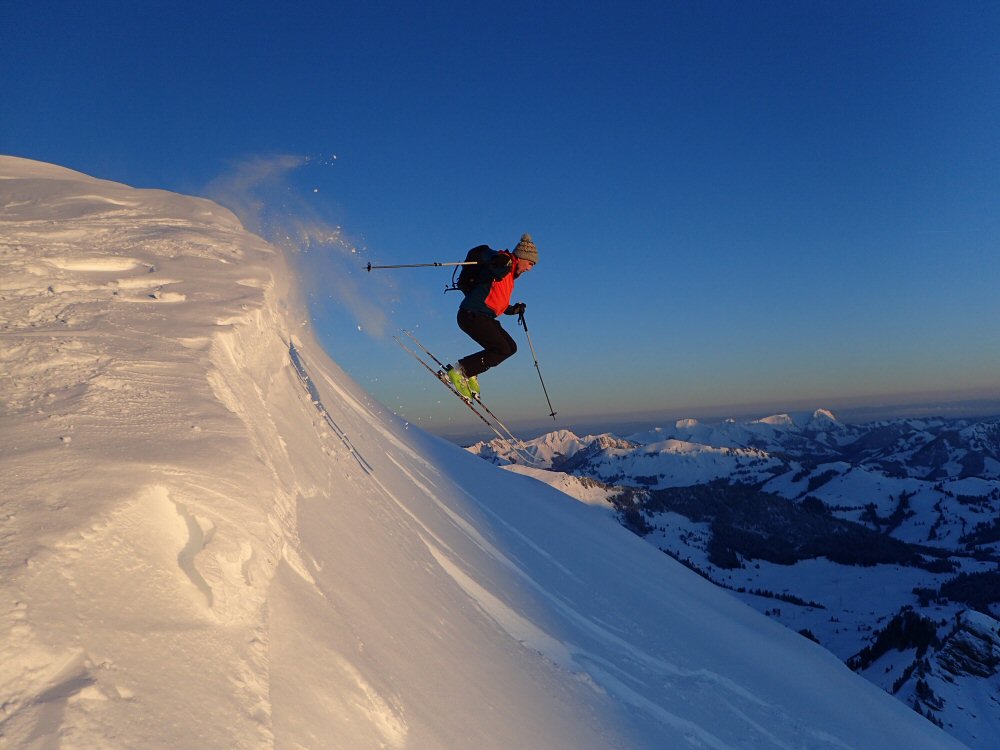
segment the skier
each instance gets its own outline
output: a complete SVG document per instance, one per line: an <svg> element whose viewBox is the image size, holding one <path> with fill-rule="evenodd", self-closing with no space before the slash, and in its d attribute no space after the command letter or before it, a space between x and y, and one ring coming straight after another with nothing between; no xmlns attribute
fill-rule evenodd
<svg viewBox="0 0 1000 750"><path fill-rule="evenodd" d="M500 314L513 315L523 314L526 308L525 302L510 303L516 279L533 268L538 260L538 250L528 233L524 233L512 252L506 250L496 251L485 247L479 266L469 267L473 278L468 285L460 284L468 289L458 311L457 320L460 329L484 349L462 358L454 365L447 365L447 376L458 392L467 399L478 398L480 393L478 375L499 364L514 354L517 348L514 340L503 328L497 318Z"/></svg>

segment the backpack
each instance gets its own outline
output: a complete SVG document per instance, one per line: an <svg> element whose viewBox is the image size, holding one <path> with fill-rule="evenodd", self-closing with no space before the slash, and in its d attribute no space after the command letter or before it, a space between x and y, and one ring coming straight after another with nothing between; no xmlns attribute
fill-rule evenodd
<svg viewBox="0 0 1000 750"><path fill-rule="evenodd" d="M481 265L476 265L456 266L457 279L453 276L453 288L468 294L480 281ZM471 249L467 254L465 260L466 262L485 263L490 255L494 252L488 245L480 245Z"/></svg>

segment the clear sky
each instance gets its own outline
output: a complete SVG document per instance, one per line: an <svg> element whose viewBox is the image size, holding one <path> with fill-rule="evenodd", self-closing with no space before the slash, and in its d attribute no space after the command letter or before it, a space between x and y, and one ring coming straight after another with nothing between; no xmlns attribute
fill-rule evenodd
<svg viewBox="0 0 1000 750"><path fill-rule="evenodd" d="M453 324L458 295L441 293L451 273L441 269L363 272L363 264L457 261L476 243L509 248L527 230L542 253L538 267L517 284L542 372L561 427L632 415L636 421L822 406L834 408L1000 397L1000 4L993 2L875 2L425 3L337 2L0 2L0 152L48 161L128 184L213 196L240 210L249 226L295 246L313 240L301 258L317 333L333 358L384 403L431 430L448 433L470 425L462 408L395 346L390 334L411 327L448 361L476 348ZM549 413L523 331L509 318L504 322L521 347L515 358L481 378L488 402L516 423Z"/></svg>

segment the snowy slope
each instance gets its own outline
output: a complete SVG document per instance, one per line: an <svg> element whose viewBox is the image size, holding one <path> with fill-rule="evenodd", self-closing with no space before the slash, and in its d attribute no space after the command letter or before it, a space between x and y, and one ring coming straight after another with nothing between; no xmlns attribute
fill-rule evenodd
<svg viewBox="0 0 1000 750"><path fill-rule="evenodd" d="M623 439L607 434L580 438L564 430L528 441L523 448L551 470L531 470L532 475L590 504L600 497L624 525L760 611L797 632L805 632L865 676L972 747L993 750L1000 740L1000 553L1000 485L993 465L1000 449L1000 419L901 419L844 426L826 409L810 413L774 416L741 424L731 420L714 426L688 420ZM495 441L472 446L467 450L495 463L504 463L507 446Z"/></svg>
<svg viewBox="0 0 1000 750"><path fill-rule="evenodd" d="M326 748L956 748L962 745L845 667L827 652L741 604L620 527L600 504L587 506L530 477L504 472L395 418L348 379L303 330L283 258L215 204L159 191L140 191L31 161L0 156L0 360L3 374L0 419L0 737L7 746L30 748L283 747Z"/></svg>

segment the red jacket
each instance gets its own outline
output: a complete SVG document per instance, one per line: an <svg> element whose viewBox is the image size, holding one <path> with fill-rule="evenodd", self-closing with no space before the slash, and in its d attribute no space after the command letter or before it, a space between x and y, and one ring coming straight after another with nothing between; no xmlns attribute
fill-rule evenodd
<svg viewBox="0 0 1000 750"><path fill-rule="evenodd" d="M505 313L510 304L515 282L515 275L513 270L516 265L516 258L507 250L497 252L491 259L504 255L510 258L510 268L504 271L489 264L485 264L487 271L479 275L476 285L465 297L459 308L489 314L495 317Z"/></svg>

